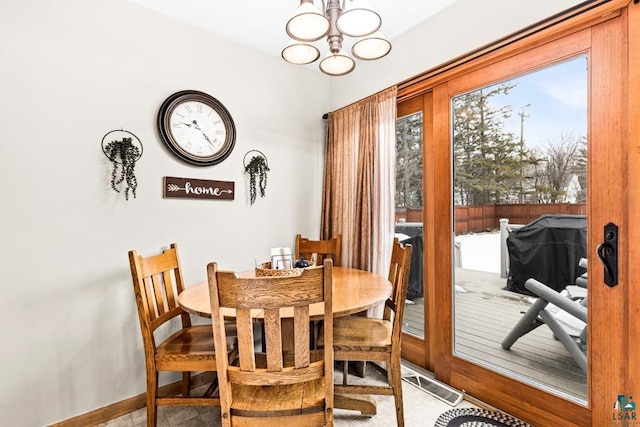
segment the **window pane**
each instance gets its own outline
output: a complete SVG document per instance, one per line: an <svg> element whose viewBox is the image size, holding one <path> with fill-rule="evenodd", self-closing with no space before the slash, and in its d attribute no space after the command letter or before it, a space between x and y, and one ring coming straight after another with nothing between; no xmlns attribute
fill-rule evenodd
<svg viewBox="0 0 640 427"><path fill-rule="evenodd" d="M586 304L586 289L580 285L585 269L579 264L586 255L587 161L587 57L580 56L511 79L456 96L452 100L453 195L455 227L454 350L456 354L515 376L522 380L582 403L587 402L586 347L586 323L560 310L550 311L571 337L565 341L577 343L563 345L548 325L556 326L553 319L540 323L521 321L524 312L537 313L537 294L524 285L532 277L559 296L562 291L575 301ZM546 312L532 319L548 318Z"/></svg>
<svg viewBox="0 0 640 427"><path fill-rule="evenodd" d="M396 192L395 196L396 216L396 235L403 243L409 243L413 245L413 259L422 259L422 251L423 227L422 218L423 200L422 177L423 118L421 112L398 118L396 126L397 133L396 146ZM424 293L422 263L412 263L408 286L407 303L405 310L403 331L422 338L424 337Z"/></svg>

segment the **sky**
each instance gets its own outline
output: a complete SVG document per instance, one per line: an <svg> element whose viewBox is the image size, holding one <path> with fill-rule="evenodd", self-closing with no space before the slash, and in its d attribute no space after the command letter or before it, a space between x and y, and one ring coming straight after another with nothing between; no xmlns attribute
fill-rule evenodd
<svg viewBox="0 0 640 427"><path fill-rule="evenodd" d="M513 109L511 118L506 121L506 129L519 137L520 133L520 117L518 113L525 109L524 136L527 147L545 146L547 141L557 139L561 133L572 134L576 136L587 136L587 112L588 94L587 59L586 55L581 55L507 81L518 85L506 95L498 95L493 98L492 105L511 105Z"/></svg>

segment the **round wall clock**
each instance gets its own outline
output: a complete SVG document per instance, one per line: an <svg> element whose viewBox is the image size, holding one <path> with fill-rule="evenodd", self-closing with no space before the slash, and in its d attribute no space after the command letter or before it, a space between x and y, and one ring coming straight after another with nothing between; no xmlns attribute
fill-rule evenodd
<svg viewBox="0 0 640 427"><path fill-rule="evenodd" d="M205 93L193 90L186 90L172 94L162 104L158 113L157 124L161 139L173 155L182 160L191 164L202 166L214 165L221 162L229 156L235 144L236 133L234 123L228 110L215 98Z"/></svg>

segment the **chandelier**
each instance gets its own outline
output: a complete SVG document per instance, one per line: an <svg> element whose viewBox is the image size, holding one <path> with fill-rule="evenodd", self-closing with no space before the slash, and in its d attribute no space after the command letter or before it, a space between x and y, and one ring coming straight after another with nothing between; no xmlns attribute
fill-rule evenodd
<svg viewBox="0 0 640 427"><path fill-rule="evenodd" d="M326 35L329 49L319 65L320 70L326 74L333 76L340 76L350 73L355 67L355 62L342 47L343 36L358 37L351 50L354 57L364 60L375 60L383 57L388 54L391 49L391 44L382 34L379 30L382 21L380 16L372 10L367 0L322 0L322 8L315 5L313 0L301 0L292 18L287 22L286 31L291 38L290 42L282 52L282 57L288 62L300 65L312 63L320 57L320 50L311 43L320 39Z"/></svg>

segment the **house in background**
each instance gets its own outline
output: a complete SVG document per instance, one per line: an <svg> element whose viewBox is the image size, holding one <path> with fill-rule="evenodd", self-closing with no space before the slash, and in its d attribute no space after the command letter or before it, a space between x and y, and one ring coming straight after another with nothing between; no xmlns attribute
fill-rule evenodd
<svg viewBox="0 0 640 427"><path fill-rule="evenodd" d="M0 417L3 425L32 427L56 423L145 393L144 359L127 258L129 249L152 255L173 242L179 243L186 283L204 280L206 263L215 261L229 269L248 269L267 257L269 247L292 246L295 234L318 235L320 219L325 127L322 115L395 84L579 3L575 0L519 2L515 8L512 0L461 0L393 41L393 53L378 62L360 63L354 74L332 79L317 71L284 63L276 51L271 56L149 10L127 0L67 1L59 2L36 0L28 2L8 1L0 5L0 115L3 205L1 211L3 293L0 302L3 347L0 395ZM185 88L211 93L229 109L238 131L235 149L223 163L205 168L180 163L161 146L155 127L156 111L167 96ZM145 147L136 168L138 191L129 201L110 188L110 166L101 149L102 136L115 129L131 131ZM162 183L165 176L234 181L237 190L234 201L162 199ZM250 205L242 157L253 148L267 154L270 169L267 196ZM174 377L160 377L165 384Z"/></svg>

